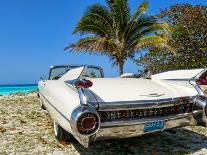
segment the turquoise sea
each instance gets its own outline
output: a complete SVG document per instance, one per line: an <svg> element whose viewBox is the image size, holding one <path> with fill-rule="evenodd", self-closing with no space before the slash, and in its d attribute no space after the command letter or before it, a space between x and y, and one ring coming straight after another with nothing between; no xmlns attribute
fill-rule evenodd
<svg viewBox="0 0 207 155"><path fill-rule="evenodd" d="M38 88L36 84L30 84L26 85L0 85L0 95L8 95L21 92L22 93L26 93L37 90Z"/></svg>

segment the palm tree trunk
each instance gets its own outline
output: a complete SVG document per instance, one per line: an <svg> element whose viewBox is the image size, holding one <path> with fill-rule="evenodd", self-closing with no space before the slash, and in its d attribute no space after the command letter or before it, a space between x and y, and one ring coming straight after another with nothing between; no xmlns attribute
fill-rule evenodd
<svg viewBox="0 0 207 155"><path fill-rule="evenodd" d="M124 63L119 63L118 65L119 75L120 77L123 73L123 69Z"/></svg>

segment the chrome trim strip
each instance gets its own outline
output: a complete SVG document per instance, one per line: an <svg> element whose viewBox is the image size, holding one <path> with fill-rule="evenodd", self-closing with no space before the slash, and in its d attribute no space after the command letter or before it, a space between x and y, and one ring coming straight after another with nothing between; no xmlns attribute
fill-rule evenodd
<svg viewBox="0 0 207 155"><path fill-rule="evenodd" d="M75 87L75 83L79 80L81 80L83 79L79 77L79 78L73 80L67 81L64 82L67 84L68 84L72 85L76 90L77 89L79 96L81 106L82 105L87 105L88 103L87 98L84 93L84 89L82 88L77 88Z"/></svg>
<svg viewBox="0 0 207 155"><path fill-rule="evenodd" d="M193 78L193 79L197 79L204 74L205 74L206 71L207 73L207 68L204 68L203 71L202 71Z"/></svg>
<svg viewBox="0 0 207 155"><path fill-rule="evenodd" d="M129 101L125 101L107 102L98 102L99 104L99 111L105 111L118 110L122 110L139 109L158 108L164 107L168 107L181 104L185 104L182 101L183 99L188 101L188 103L194 103L193 100L196 97L183 97L179 98L172 98L156 100L145 100ZM90 102L88 102L92 104L94 103Z"/></svg>
<svg viewBox="0 0 207 155"><path fill-rule="evenodd" d="M98 66L88 65L84 65L84 68L78 78L73 80L67 81L65 81L66 83L71 85L75 88L76 88L75 85L75 83L79 80L85 80L84 76L83 78L82 76L87 68L91 68L90 67L99 69L101 71L101 75L102 77L104 76L103 71L103 69L102 68ZM81 106L82 105L88 105L89 101L88 103L87 98L84 92L84 88L77 88L79 96ZM98 103L96 102L94 103L90 104L92 105L97 105ZM95 96L93 93L95 100L97 100L95 97Z"/></svg>
<svg viewBox="0 0 207 155"><path fill-rule="evenodd" d="M195 84L192 84L198 93L198 96L205 96L204 92L202 90L199 85L196 84L196 81Z"/></svg>
<svg viewBox="0 0 207 155"><path fill-rule="evenodd" d="M80 100L80 104L84 105L88 105L87 98L84 93L84 90L81 88L76 89L78 90L78 92Z"/></svg>
<svg viewBox="0 0 207 155"><path fill-rule="evenodd" d="M207 97L203 96L199 96L195 98L194 101L196 106L203 109L205 111L207 108Z"/></svg>
<svg viewBox="0 0 207 155"><path fill-rule="evenodd" d="M73 80L67 81L64 82L67 84L69 84L73 86L74 88L78 90L79 100L80 98L80 104L85 105L87 105L88 104L87 99L87 98L84 93L84 89L82 88L77 88L75 87L75 83L79 80L82 80L80 77L78 78Z"/></svg>
<svg viewBox="0 0 207 155"><path fill-rule="evenodd" d="M182 79L163 79L161 80L170 81L189 81L189 78L186 78Z"/></svg>
<svg viewBox="0 0 207 155"><path fill-rule="evenodd" d="M71 121L62 113L47 99L43 94L39 92L39 93L47 102L51 107L55 110L66 120L70 123Z"/></svg>

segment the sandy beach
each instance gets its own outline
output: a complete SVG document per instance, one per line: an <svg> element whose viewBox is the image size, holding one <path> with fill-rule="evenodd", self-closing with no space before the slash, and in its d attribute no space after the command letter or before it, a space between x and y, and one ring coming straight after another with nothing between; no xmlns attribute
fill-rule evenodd
<svg viewBox="0 0 207 155"><path fill-rule="evenodd" d="M126 154L151 154L155 155L170 154L186 154L201 155L207 154L207 128L197 126L195 127L187 127L173 130L169 132L165 131L159 134L153 134L121 140L100 141L92 143L86 151L75 139L69 144L62 142L59 143L55 138L53 134L52 123L48 114L41 110L38 99L35 93L25 95L12 95L4 97L0 96L0 154L54 154L58 155L65 154L63 155L74 154L99 154L103 155Z"/></svg>

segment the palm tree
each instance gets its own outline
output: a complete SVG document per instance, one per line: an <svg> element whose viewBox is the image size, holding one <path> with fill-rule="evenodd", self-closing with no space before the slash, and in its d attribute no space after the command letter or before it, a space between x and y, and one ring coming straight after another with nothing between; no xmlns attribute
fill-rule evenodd
<svg viewBox="0 0 207 155"><path fill-rule="evenodd" d="M65 50L69 49L76 52L85 52L93 54L97 54L106 55L111 59L112 65L117 65L119 70L119 75L123 74L123 68L125 61L129 58L133 58L136 52L140 51L140 49L146 48L150 46L160 46L164 47L166 45L167 39L169 32L168 24L160 20L154 16L150 16L144 15L148 7L148 2L144 0L141 4L137 9L133 15L130 14L130 10L128 4L128 0L106 0L107 5L95 4L89 7L76 26L73 34L80 33L83 37L78 41L74 43L68 45Z"/></svg>

